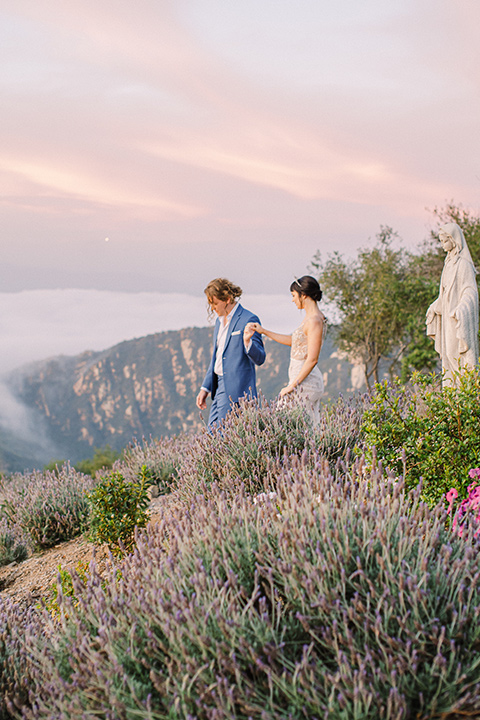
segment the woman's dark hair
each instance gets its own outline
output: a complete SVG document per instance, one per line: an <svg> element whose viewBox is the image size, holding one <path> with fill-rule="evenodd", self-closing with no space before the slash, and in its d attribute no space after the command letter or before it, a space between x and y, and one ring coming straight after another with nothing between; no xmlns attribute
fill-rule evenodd
<svg viewBox="0 0 480 720"><path fill-rule="evenodd" d="M290 291L295 291L300 294L302 294L318 302L322 299L322 291L318 282L314 277L306 275L295 279L290 286Z"/></svg>

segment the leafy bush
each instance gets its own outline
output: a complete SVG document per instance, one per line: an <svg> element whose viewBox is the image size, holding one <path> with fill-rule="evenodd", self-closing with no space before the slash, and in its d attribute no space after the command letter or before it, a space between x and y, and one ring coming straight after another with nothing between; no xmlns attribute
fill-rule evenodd
<svg viewBox="0 0 480 720"><path fill-rule="evenodd" d="M373 458L373 447L377 456L385 465L398 475L404 474L408 489L414 487L423 479L423 498L432 505L440 501L451 487L456 488L462 497L466 497L469 469L477 464L480 457L480 370L466 370L457 376L457 386L441 388L439 377L418 375L414 377L414 385L406 388L398 380L391 384L386 382L376 385L371 407L365 411L362 428L368 457Z"/></svg>
<svg viewBox="0 0 480 720"><path fill-rule="evenodd" d="M147 488L151 484L147 468L142 466L140 473L139 481L127 481L121 473L116 471L101 479L95 488L88 496L88 501L90 508L90 537L92 541L98 544L106 543L114 555L121 555L131 550L134 544L135 527L144 528L149 518L148 507L149 501Z"/></svg>
<svg viewBox="0 0 480 720"><path fill-rule="evenodd" d="M94 487L94 481L91 477L80 474L67 464L55 471L36 471L24 474L16 474L1 482L0 488L2 496L2 513L7 519L11 526L18 526L29 539L36 549L45 549L76 536L84 529L88 514L87 493Z"/></svg>
<svg viewBox="0 0 480 720"><path fill-rule="evenodd" d="M212 487L209 497L196 496L180 519L166 516L139 538L136 550L122 561L122 578L103 583L93 567L87 587L75 587L77 607L67 597L62 600L64 611L47 640L32 688L32 718L66 720L75 717L102 717L108 720L169 718L206 720L332 718L349 719L478 716L480 712L480 666L477 659L480 636L480 559L469 539L460 539L446 528L444 508L429 509L414 495L407 496L402 485L356 463L341 478L328 473L323 459L317 455L315 468L296 458L285 461L277 482L277 500L256 505L242 491L233 499Z"/></svg>

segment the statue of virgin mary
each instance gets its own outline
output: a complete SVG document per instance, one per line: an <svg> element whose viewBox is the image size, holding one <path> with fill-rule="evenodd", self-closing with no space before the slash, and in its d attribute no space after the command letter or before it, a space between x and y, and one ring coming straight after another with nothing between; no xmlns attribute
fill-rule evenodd
<svg viewBox="0 0 480 720"><path fill-rule="evenodd" d="M457 223L447 223L439 229L439 238L443 248L447 253L441 278L439 296L428 309L426 315L427 335L435 340L435 349L440 355L444 374L443 385L450 385L454 383L454 373L466 367L475 367L478 363L478 338L479 316L478 291L476 280L476 270L462 231Z"/></svg>

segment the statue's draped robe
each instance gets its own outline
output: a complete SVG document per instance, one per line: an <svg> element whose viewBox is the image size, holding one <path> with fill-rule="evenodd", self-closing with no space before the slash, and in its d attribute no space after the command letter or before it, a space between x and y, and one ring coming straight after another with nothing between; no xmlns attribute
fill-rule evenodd
<svg viewBox="0 0 480 720"><path fill-rule="evenodd" d="M464 367L475 367L478 363L478 292L476 280L476 271L462 232L458 224L448 223L440 229L452 237L455 245L447 254L441 278L439 295L427 312L427 335L435 340L435 348L441 358L446 384L452 383L452 373Z"/></svg>

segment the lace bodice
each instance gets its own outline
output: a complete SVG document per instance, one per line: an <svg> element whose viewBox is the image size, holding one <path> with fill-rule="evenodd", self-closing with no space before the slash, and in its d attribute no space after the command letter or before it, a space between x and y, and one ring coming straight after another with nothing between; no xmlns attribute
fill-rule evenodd
<svg viewBox="0 0 480 720"><path fill-rule="evenodd" d="M304 332L302 323L292 334L291 352L290 357L296 360L306 360L308 352L307 338ZM322 345L325 335L327 323L326 318L324 318L323 323Z"/></svg>
<svg viewBox="0 0 480 720"><path fill-rule="evenodd" d="M303 324L295 330L292 334L291 354L291 358L298 360L305 360L307 357L307 352L308 348L307 343L307 338L303 330Z"/></svg>

